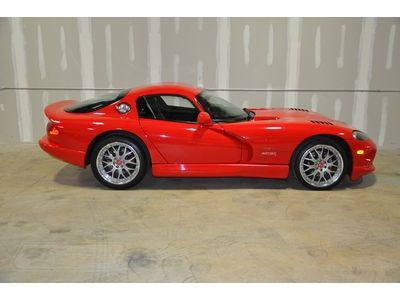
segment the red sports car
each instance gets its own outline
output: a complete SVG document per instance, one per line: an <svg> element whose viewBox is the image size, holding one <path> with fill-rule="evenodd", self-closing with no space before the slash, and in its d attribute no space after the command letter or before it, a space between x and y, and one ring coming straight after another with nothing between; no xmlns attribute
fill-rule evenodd
<svg viewBox="0 0 400 300"><path fill-rule="evenodd" d="M47 106L44 111L48 118L47 133L39 142L42 149L58 159L83 168L90 164L95 177L104 185L117 189L129 188L140 182L149 167L155 177L238 177L287 178L291 170L301 183L309 188L319 190L331 188L342 181L347 173L353 181L374 170L373 161L376 154L376 145L365 134L342 123L305 109L293 108L248 108L242 109L204 89L178 84L149 86L112 93L82 102L71 100L60 101Z"/></svg>

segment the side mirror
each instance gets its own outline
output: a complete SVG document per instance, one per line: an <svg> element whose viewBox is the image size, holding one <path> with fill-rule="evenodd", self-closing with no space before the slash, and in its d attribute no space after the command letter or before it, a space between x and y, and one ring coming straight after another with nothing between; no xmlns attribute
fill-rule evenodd
<svg viewBox="0 0 400 300"><path fill-rule="evenodd" d="M212 125L212 120L210 116L207 112L200 112L197 117L197 123L204 126L208 126Z"/></svg>

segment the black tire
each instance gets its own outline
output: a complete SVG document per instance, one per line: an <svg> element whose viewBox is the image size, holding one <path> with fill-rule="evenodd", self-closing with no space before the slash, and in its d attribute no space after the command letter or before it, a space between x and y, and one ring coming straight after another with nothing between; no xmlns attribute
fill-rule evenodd
<svg viewBox="0 0 400 300"><path fill-rule="evenodd" d="M97 143L93 150L90 161L92 171L97 180L102 184L110 188L117 189L126 189L134 186L142 180L146 172L147 166L147 162L146 157L142 149L133 141L125 137L116 136L106 138ZM125 153L129 151L127 155L123 153L125 148Z"/></svg>
<svg viewBox="0 0 400 300"><path fill-rule="evenodd" d="M342 182L348 170L348 158L342 146L333 140L328 138L320 137L311 140L307 143L301 146L296 152L294 156L294 160L292 164L293 172L299 182L309 189L318 190L325 190L330 189ZM323 159L324 154L328 156ZM318 156L320 153L321 157Z"/></svg>

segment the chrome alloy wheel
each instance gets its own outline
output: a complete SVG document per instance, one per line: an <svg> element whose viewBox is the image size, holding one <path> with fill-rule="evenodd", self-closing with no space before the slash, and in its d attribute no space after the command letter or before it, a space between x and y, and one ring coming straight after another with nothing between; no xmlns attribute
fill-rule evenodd
<svg viewBox="0 0 400 300"><path fill-rule="evenodd" d="M99 152L96 159L97 168L102 178L108 182L113 184L122 185L130 182L138 175L140 168L140 161L139 156L135 149L131 145L121 142L113 142L104 146Z"/></svg>
<svg viewBox="0 0 400 300"><path fill-rule="evenodd" d="M335 148L331 146L322 144L318 144L305 151L301 158L299 166L300 170L300 174L305 181L313 187L320 188L328 187L334 184L342 175L344 168L344 162L341 153Z"/></svg>

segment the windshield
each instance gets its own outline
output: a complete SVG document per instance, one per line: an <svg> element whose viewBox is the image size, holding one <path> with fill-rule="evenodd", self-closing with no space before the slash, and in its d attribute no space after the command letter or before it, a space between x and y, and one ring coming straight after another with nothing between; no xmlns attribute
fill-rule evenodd
<svg viewBox="0 0 400 300"><path fill-rule="evenodd" d="M213 120L217 122L234 122L248 120L248 113L226 100L212 94L206 91L203 91L196 97L206 112L208 112Z"/></svg>
<svg viewBox="0 0 400 300"><path fill-rule="evenodd" d="M129 89L125 90L123 90L118 92L110 93L103 95L98 96L94 98L83 101L72 105L66 108L65 109L66 112L75 113L83 113L92 112L111 104L121 99L126 96L129 91Z"/></svg>

